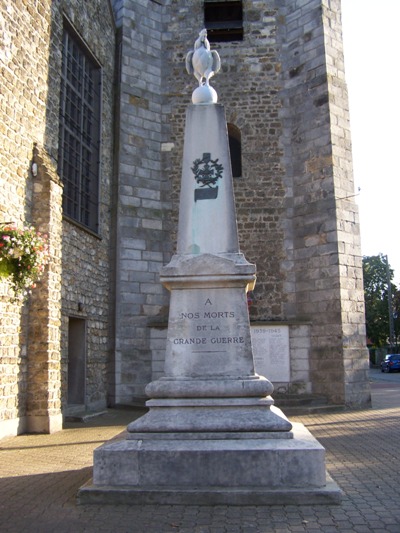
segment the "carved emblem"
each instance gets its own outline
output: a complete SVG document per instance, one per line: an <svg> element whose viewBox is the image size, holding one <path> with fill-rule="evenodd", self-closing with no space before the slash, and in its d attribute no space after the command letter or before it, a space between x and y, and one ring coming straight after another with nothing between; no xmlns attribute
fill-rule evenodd
<svg viewBox="0 0 400 533"><path fill-rule="evenodd" d="M223 170L223 166L218 163L218 159L211 159L211 153L203 153L202 159L197 159L193 162L193 166L191 168L195 179L200 188L196 189L194 197L195 203L197 200L212 199L216 199L218 195L218 187L216 184L218 180L222 178Z"/></svg>

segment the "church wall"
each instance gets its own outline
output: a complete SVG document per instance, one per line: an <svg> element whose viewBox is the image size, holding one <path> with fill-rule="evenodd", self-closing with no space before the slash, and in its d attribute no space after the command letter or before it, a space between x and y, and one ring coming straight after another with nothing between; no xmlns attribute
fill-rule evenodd
<svg viewBox="0 0 400 533"><path fill-rule="evenodd" d="M243 2L244 12L244 41L212 43L212 48L217 49L221 57L222 69L211 82L218 94L219 102L225 106L227 121L241 129L243 176L234 179L240 245L248 261L257 263L257 283L253 296L251 315L253 320L263 319L280 320L283 315L282 298L284 277L279 265L284 258L282 220L285 212L285 187L283 183L285 170L281 164L282 150L280 143L282 124L279 115L281 104L279 92L282 84L280 73L281 68L276 35L276 24L277 10L274 6L275 2ZM185 55L192 47L198 31L203 27L203 3L199 1L179 3L174 12L171 6L169 27L171 39L165 43L165 55L170 67L166 73L166 86L172 112L170 119L170 139L174 146L170 162L173 198L176 213L178 200L185 114L186 106L191 103L191 93L197 84L195 78L187 74L184 61Z"/></svg>
<svg viewBox="0 0 400 533"><path fill-rule="evenodd" d="M36 432L52 432L61 428L62 414L68 404L67 391L68 317L78 315L87 321L86 407L105 406L107 401L107 362L109 354L110 261L109 243L112 167L112 127L114 40L114 30L112 12L108 1L83 2L78 0L54 2L42 0L34 5L27 1L4 3L1 7L2 42L0 47L2 74L0 81L0 184L0 222L26 223L49 235L50 264L26 302L13 302L11 289L7 279L0 279L0 437L25 431ZM101 235L95 236L62 218L62 188L57 171L62 24L66 16L102 66L104 95L102 113L102 170L100 220ZM32 174L32 163L37 166ZM84 303L79 311L78 302Z"/></svg>
<svg viewBox="0 0 400 533"><path fill-rule="evenodd" d="M97 232L90 231L64 216L62 230L62 322L61 326L62 366L62 402L64 409L76 402L68 396L68 372L69 342L68 333L71 321L78 319L84 321L85 335L79 342L84 343L83 351L85 359L83 383L85 389L82 395L83 405L88 409L106 408L108 400L108 363L113 343L111 335L112 327L110 319L113 297L111 278L111 245L113 222L111 217L113 176L114 65L115 61L115 29L111 7L108 1L100 0L85 2L76 0L53 3L52 38L53 54L52 61L55 81L54 94L59 95L60 87L61 58L63 21L67 19L101 68L101 125L99 203L99 223ZM53 112L54 118L58 116L59 100L54 99L54 105L49 113ZM57 142L53 137L53 144L58 147ZM54 132L58 136L58 127Z"/></svg>
<svg viewBox="0 0 400 533"><path fill-rule="evenodd" d="M365 343L366 337L362 261L358 207L355 201L351 148L350 124L348 102L348 95L344 75L343 43L341 37L340 1L336 1L337 10L327 11L325 21L325 45L330 93L332 148L336 194L337 237L339 252L339 265L342 330L345 399L347 403L354 406L363 405L369 401L370 393L367 385L368 379L369 359Z"/></svg>
<svg viewBox="0 0 400 533"><path fill-rule="evenodd" d="M288 2L282 13L285 23L282 27L284 88L282 95L285 134L283 138L284 160L287 170L287 182L292 194L287 197L287 223L286 232L291 243L291 275L293 282L288 317L296 316L297 320L310 320L311 326L310 369L314 392L327 395L332 402L353 405L362 405L369 402L369 394L367 374L368 362L365 345L362 273L360 241L357 208L354 199L347 90L344 77L343 51L341 37L340 2L322 3L316 0L305 4Z"/></svg>
<svg viewBox="0 0 400 533"><path fill-rule="evenodd" d="M117 166L118 172L115 239L116 245L116 259L115 342L112 378L114 390L111 394L112 403L129 404L144 400L144 389L151 377L150 324L167 318L168 295L159 282L158 275L161 266L168 262L171 253L168 191L170 186L170 178L167 172L163 172L162 163L163 153L171 148L163 143L163 126L166 110L163 106L162 64L163 44L163 7L161 3L144 0L131 0L123 3L116 0L113 5L116 12L119 44L119 93L117 97L117 107L119 116L117 150Z"/></svg>
<svg viewBox="0 0 400 533"><path fill-rule="evenodd" d="M369 395L366 372L368 362L365 349L362 285L357 208L352 199L340 204L339 199L353 193L348 109L341 42L340 2L306 1L282 2L243 1L244 41L211 44L221 55L222 69L211 81L226 109L227 121L241 129L243 176L234 179L239 235L242 250L249 261L257 264L257 285L251 297L250 317L253 322L286 322L291 329L292 346L303 341L296 339L296 332L308 328L309 369L303 374L305 390L326 395L330 402L354 405L368 403ZM171 198L174 208L173 220L176 225L185 112L196 83L185 71L184 59L203 23L203 2L174 2L169 6L166 23L169 30L164 45L166 95L171 111L167 136L172 148L165 163L172 182ZM303 363L304 349L299 356L291 350L292 379Z"/></svg>
<svg viewBox="0 0 400 533"><path fill-rule="evenodd" d="M203 24L203 0L102 0L40 1L34 8L25 0L3 6L0 93L0 222L27 222L50 235L51 262L39 284L25 304L12 302L9 282L0 278L0 436L25 431L53 431L60 427L62 414L72 410L68 387L71 342L71 325L84 325L84 398L80 407L99 410L109 404L130 404L144 401L146 383L162 375L169 295L159 282L159 269L168 262L175 248L185 113L197 81L185 71L185 58ZM367 377L358 212L353 195L350 133L341 36L339 0L243 0L244 41L211 44L221 55L222 69L212 82L226 111L227 120L241 131L242 175L234 179L240 246L248 261L257 264L257 284L251 296L250 317L253 324L286 324L290 332L291 383L278 384L280 388L326 395L331 403L366 405L369 397ZM65 17L102 68L102 126L99 231L97 235L61 215L62 188L57 171L62 25ZM32 175L32 161L38 164L37 176Z"/></svg>
<svg viewBox="0 0 400 533"><path fill-rule="evenodd" d="M47 206L43 207L42 220L35 220L35 207L40 195L44 200L53 193L37 190L42 188L42 168L36 182L31 170L36 146L40 152L46 141L46 117L49 92L48 86L51 14L49 1L43 1L37 10L33 9L30 2L2 3L2 40L0 51L1 74L0 81L0 184L0 224L11 223L20 227L34 224L36 229L45 232L49 231ZM29 320L30 302L35 300L44 283L47 287L46 274L26 304L13 298L14 294L6 277L0 281L0 437L24 431L28 428L30 416L39 413L29 409L29 398L35 386L34 382L28 387L34 356L42 359L44 367L48 367L49 351L59 348L59 339L56 334L51 348L47 334L51 322L48 318L48 307L46 303L41 315L44 319L43 330L37 331L37 341L43 341L42 347L33 355L30 349L28 334L28 319L31 331L35 326L34 321ZM54 362L54 371L49 380L58 390L48 403L43 393L40 398L43 402L41 413L47 418L59 418L60 409L59 398L60 364L59 355ZM51 237L50 249L53 258L57 258L57 226ZM59 266L55 260L53 282L59 280ZM59 195L58 185L54 182L53 191L57 203ZM57 320L60 307L56 304L52 310ZM48 175L44 180L49 185L51 180Z"/></svg>
<svg viewBox="0 0 400 533"><path fill-rule="evenodd" d="M291 190L288 184L282 145L284 126L281 114L282 105L281 96L283 86L280 50L282 46L276 22L280 14L274 2L244 2L244 41L211 44L221 55L222 69L211 82L218 92L219 102L225 106L227 121L241 129L243 175L234 179L240 245L247 259L257 264L257 284L251 299L250 315L252 322L290 321L291 383L276 383L281 390L291 391L295 388L308 394L312 390L308 359L310 340L304 338L304 331L309 332L309 323L297 319L297 314L288 315L287 310L292 296L294 273L291 269L290 252L292 242L285 232L287 225L287 196ZM191 103L191 93L197 81L186 73L184 59L203 23L203 3L198 1L179 3L168 10L166 22L169 31L164 50L166 60L165 83L171 113L166 134L172 148L165 162L165 167L172 180L171 198L174 206L173 219L176 225L181 174L181 164L186 106ZM163 353L160 348L166 331L158 328L152 331L153 363L153 380L162 375ZM172 241L176 241L176 234L172 233Z"/></svg>

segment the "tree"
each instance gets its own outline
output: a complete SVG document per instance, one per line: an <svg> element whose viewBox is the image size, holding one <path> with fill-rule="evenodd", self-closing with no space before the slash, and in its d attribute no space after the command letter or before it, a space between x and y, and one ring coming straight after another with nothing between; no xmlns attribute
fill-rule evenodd
<svg viewBox="0 0 400 533"><path fill-rule="evenodd" d="M390 278L393 310L394 317L400 316L400 297L396 287L391 281L394 275L393 271L389 266L389 277L386 256L380 254L375 256L363 256L363 263L364 289L366 315L366 323L367 337L375 346L379 347L387 344L390 332L388 298L388 277Z"/></svg>
<svg viewBox="0 0 400 533"><path fill-rule="evenodd" d="M399 345L398 341L400 336L400 290L396 290L393 294L393 305L394 327L394 334L396 342L396 353L400 352L399 351Z"/></svg>

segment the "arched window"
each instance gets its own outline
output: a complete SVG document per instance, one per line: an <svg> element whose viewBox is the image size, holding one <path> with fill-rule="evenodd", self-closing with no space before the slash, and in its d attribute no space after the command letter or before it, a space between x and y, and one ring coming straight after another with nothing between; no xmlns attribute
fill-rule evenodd
<svg viewBox="0 0 400 533"><path fill-rule="evenodd" d="M227 125L229 142L230 154L233 178L237 178L242 176L241 148L241 134L240 129L236 126L232 124L228 123Z"/></svg>

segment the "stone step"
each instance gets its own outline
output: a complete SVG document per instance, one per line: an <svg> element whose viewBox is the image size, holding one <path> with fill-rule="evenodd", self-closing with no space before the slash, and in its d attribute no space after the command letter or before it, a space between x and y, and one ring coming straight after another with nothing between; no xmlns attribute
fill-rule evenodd
<svg viewBox="0 0 400 533"><path fill-rule="evenodd" d="M107 414L108 410L106 408L105 410L93 411L84 410L72 412L68 412L64 413L64 422L80 422L85 423L93 418L101 416Z"/></svg>
<svg viewBox="0 0 400 533"><path fill-rule="evenodd" d="M317 395L302 395L274 394L273 396L276 407L280 408L287 415L306 414L310 414L322 412L337 412L345 409L345 405L330 404L325 397Z"/></svg>
<svg viewBox="0 0 400 533"><path fill-rule="evenodd" d="M312 405L322 405L327 404L327 398L323 396L311 394L285 394L275 393L272 395L276 406L281 407L289 406Z"/></svg>

